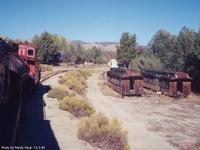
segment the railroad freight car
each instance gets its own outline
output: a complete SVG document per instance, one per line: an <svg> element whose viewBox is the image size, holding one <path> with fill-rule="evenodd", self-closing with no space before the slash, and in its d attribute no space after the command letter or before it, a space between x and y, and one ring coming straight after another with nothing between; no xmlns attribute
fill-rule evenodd
<svg viewBox="0 0 200 150"><path fill-rule="evenodd" d="M21 111L25 106L26 105L24 105L27 100L24 96L26 95L30 96L30 91L32 91L33 81L34 81L32 77L30 75L30 68L28 64L23 59L19 57L18 52L19 48L19 44L16 43L10 40L0 38L0 118L1 122L0 127L0 145L11 146L15 145L15 141L17 136L17 130L19 123Z"/></svg>
<svg viewBox="0 0 200 150"><path fill-rule="evenodd" d="M143 87L146 88L150 89L154 91L159 91L163 94L172 97L186 97L190 94L191 90L191 83L192 79L189 77L187 73L181 72L164 72L148 70L143 70L142 72L143 78L144 76L143 83Z"/></svg>
<svg viewBox="0 0 200 150"><path fill-rule="evenodd" d="M141 96L143 90L142 85L143 81L143 77L142 77L141 73L133 71L121 69L112 69L108 71L107 72L107 84L113 89L122 95L122 97L125 96L132 96L134 95Z"/></svg>
<svg viewBox="0 0 200 150"><path fill-rule="evenodd" d="M27 64L20 58L19 58L17 54L18 50L18 44L15 43L11 41L7 41L0 38L0 88L1 98L0 103L3 102L3 103L9 101L14 101L18 99L18 95L20 94L20 90L23 85L23 82L29 80L29 68Z"/></svg>

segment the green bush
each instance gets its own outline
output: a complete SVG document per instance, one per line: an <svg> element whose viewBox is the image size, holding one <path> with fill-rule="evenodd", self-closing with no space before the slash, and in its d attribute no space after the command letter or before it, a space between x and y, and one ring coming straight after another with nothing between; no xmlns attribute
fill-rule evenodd
<svg viewBox="0 0 200 150"><path fill-rule="evenodd" d="M81 119L78 126L78 138L82 140L84 140L95 146L96 146L99 148L107 150L129 150L130 148L129 144L128 143L128 138L127 136L128 132L123 129L120 122L115 118L114 118L111 120L110 120L102 113L98 113L91 116L92 117L87 117L81 118Z"/></svg>
<svg viewBox="0 0 200 150"><path fill-rule="evenodd" d="M47 97L54 98L58 98L56 99L60 100L66 96L73 95L68 93L70 92L67 91L67 90L60 87L56 87L56 88L51 89L48 93Z"/></svg>
<svg viewBox="0 0 200 150"><path fill-rule="evenodd" d="M60 109L68 111L74 115L74 116L79 117L85 116L89 116L93 113L95 112L94 108L87 102L88 101L82 98L78 98L74 96L67 96L65 97L60 101L59 102L59 107Z"/></svg>
<svg viewBox="0 0 200 150"><path fill-rule="evenodd" d="M59 78L59 83L65 85L70 89L78 93L79 94L84 94L84 91L87 86L86 80L84 76L80 73L77 71L71 71L67 72L65 76L63 76L60 80Z"/></svg>

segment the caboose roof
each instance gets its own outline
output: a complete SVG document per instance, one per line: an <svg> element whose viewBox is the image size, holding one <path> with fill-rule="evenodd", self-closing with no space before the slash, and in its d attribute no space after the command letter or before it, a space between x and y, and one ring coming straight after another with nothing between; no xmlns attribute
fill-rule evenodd
<svg viewBox="0 0 200 150"><path fill-rule="evenodd" d="M138 72L127 70L118 69L115 69L107 71L107 75L111 77L119 78L123 79L132 77L136 78L137 77L141 77L142 79L142 75Z"/></svg>
<svg viewBox="0 0 200 150"><path fill-rule="evenodd" d="M143 76L144 76L152 78L157 78L165 80L172 80L170 81L177 80L187 80L191 81L193 79L191 78L190 78L188 74L184 72L166 72L151 70L143 70L142 72Z"/></svg>

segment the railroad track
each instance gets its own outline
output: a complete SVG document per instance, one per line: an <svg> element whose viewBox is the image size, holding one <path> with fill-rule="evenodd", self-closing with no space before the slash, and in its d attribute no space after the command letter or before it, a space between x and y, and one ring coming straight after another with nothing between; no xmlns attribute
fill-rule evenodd
<svg viewBox="0 0 200 150"><path fill-rule="evenodd" d="M62 73L69 71L70 70L65 69L67 70L63 70L52 72L47 74L42 77L41 76L40 83L46 82L45 81L47 80L51 77L56 75Z"/></svg>

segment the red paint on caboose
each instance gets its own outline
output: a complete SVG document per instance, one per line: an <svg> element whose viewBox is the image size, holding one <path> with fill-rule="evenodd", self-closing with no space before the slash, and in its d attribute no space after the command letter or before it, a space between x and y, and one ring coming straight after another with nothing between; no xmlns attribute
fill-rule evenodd
<svg viewBox="0 0 200 150"><path fill-rule="evenodd" d="M18 53L19 57L23 59L28 64L29 68L29 75L35 80L35 84L38 84L40 79L40 70L39 63L37 61L37 57L36 59L37 53L37 48L30 44L19 44L19 48Z"/></svg>

